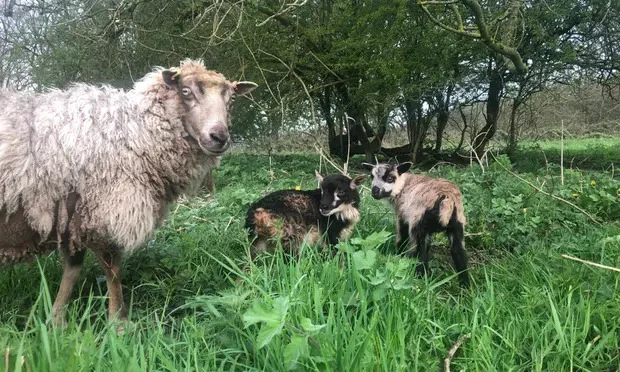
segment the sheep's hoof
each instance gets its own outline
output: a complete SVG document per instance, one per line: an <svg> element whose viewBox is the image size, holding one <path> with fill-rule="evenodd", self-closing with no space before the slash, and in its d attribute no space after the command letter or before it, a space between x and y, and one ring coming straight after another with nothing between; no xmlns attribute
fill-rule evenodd
<svg viewBox="0 0 620 372"><path fill-rule="evenodd" d="M54 327L60 329L64 329L67 327L68 323L64 317L64 316L57 317L55 316L52 323Z"/></svg>
<svg viewBox="0 0 620 372"><path fill-rule="evenodd" d="M417 276L427 276L431 274L431 272L430 268L423 264L417 264L415 268L415 272Z"/></svg>
<svg viewBox="0 0 620 372"><path fill-rule="evenodd" d="M116 325L116 336L120 336L124 334L130 333L134 331L136 327L136 324L126 319L119 319L121 320L117 320L113 323Z"/></svg>
<svg viewBox="0 0 620 372"><path fill-rule="evenodd" d="M65 315L64 311L54 311L53 314L52 325L56 328L63 329L67 327L68 323L66 319L65 320Z"/></svg>

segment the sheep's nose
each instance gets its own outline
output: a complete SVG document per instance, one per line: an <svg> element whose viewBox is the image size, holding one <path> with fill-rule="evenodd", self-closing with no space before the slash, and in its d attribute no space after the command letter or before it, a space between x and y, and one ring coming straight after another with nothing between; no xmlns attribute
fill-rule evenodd
<svg viewBox="0 0 620 372"><path fill-rule="evenodd" d="M329 209L329 205L325 204L320 204L320 209L323 211L325 211Z"/></svg>
<svg viewBox="0 0 620 372"><path fill-rule="evenodd" d="M229 133L227 128L223 125L219 125L215 127L214 127L210 133L210 138L221 146L225 145L229 139Z"/></svg>

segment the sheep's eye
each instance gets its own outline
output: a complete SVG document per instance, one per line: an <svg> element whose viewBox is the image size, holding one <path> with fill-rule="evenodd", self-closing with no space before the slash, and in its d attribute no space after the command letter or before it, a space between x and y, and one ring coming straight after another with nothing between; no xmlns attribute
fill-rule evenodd
<svg viewBox="0 0 620 372"><path fill-rule="evenodd" d="M188 97L192 94L191 90L189 88L185 87L183 88L182 88L181 92L183 96Z"/></svg>
<svg viewBox="0 0 620 372"><path fill-rule="evenodd" d="M338 197L342 197L346 194L345 193L344 191L339 191L341 190L337 191L337 195Z"/></svg>
<svg viewBox="0 0 620 372"><path fill-rule="evenodd" d="M387 176L386 178L386 181L391 183L392 182L394 181L394 177L390 175L391 176Z"/></svg>

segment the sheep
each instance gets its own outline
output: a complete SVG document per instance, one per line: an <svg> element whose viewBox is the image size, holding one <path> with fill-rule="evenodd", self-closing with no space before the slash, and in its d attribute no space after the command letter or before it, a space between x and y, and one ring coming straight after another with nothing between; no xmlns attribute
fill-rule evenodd
<svg viewBox="0 0 620 372"><path fill-rule="evenodd" d="M372 185L371 194L376 200L388 198L396 212L396 245L401 252L406 250L410 242L415 244L417 248L413 256L423 261L416 266L416 274L430 273L429 262L430 241L433 234L444 231L449 239L451 248L451 255L462 285L468 288L469 282L466 253L463 245L464 227L466 223L461 193L457 185L445 179L437 178L430 178L423 175L407 173L412 164L404 163L397 166L386 164L371 165L365 163L364 167L371 170Z"/></svg>
<svg viewBox="0 0 620 372"><path fill-rule="evenodd" d="M319 242L323 245L333 246L341 240L348 238L359 219L359 198L358 187L364 182L366 175L357 176L352 179L344 175L334 174L323 177L316 171L316 177L320 184L320 188L313 190L281 190L270 193L257 201L250 206L247 213L245 226L249 233L249 238L252 243L250 254L250 260L254 259L258 253L273 250L273 238L280 238L283 246L296 256L299 252L300 246L305 242L311 246Z"/></svg>
<svg viewBox="0 0 620 372"><path fill-rule="evenodd" d="M128 91L119 90L107 85L97 86L77 82L65 90L51 89L42 93L0 90L0 263L10 265L33 260L36 256L58 250L63 263L62 279L53 307L53 323L59 326L65 325L64 309L80 273L87 247L97 256L106 276L109 299L108 316L122 324L127 321L127 311L122 299L121 276L121 253L131 254L147 240L165 219L169 207L179 196L197 188L208 169L217 164L221 155L230 148L229 131L229 107L233 96L247 94L258 86L251 82L230 82L222 74L206 69L202 60L184 59L178 67L167 69L156 67L141 79Z"/></svg>

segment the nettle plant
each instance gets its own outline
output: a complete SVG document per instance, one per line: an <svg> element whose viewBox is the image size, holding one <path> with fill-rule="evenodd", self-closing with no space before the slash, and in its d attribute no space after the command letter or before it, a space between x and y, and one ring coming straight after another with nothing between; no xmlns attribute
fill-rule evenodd
<svg viewBox="0 0 620 372"><path fill-rule="evenodd" d="M355 238L340 243L336 246L349 264L343 268L337 265L338 259L326 264L326 270L340 270L340 278L333 278L334 273L329 274L330 280L322 281L316 277L322 275L317 272L302 275L288 295L275 297L263 296L256 298L243 314L242 319L246 329L258 328L255 344L257 349L284 345L282 357L288 369L293 369L300 364L312 359L316 361L321 360L328 364L337 358L333 349L323 343L330 336L324 332L335 332L326 328L328 324L314 324L310 318L303 316L303 309L297 307L310 297L318 296L331 292L334 281L350 289L344 290L336 301L343 301L348 308L358 308L361 296L373 301L379 301L390 295L409 296L414 286L412 265L414 260L395 257L393 260L382 263L377 249L392 238L392 234L385 231L373 233L365 238ZM301 285L307 285L308 281L312 283L312 293L297 288ZM363 296L358 291L364 291Z"/></svg>
<svg viewBox="0 0 620 372"><path fill-rule="evenodd" d="M581 172L569 170L567 173L567 178L570 182L567 187L562 189L558 194L562 197L570 201L601 218L606 219L620 219L620 180L614 178L608 174L593 174L585 177Z"/></svg>

